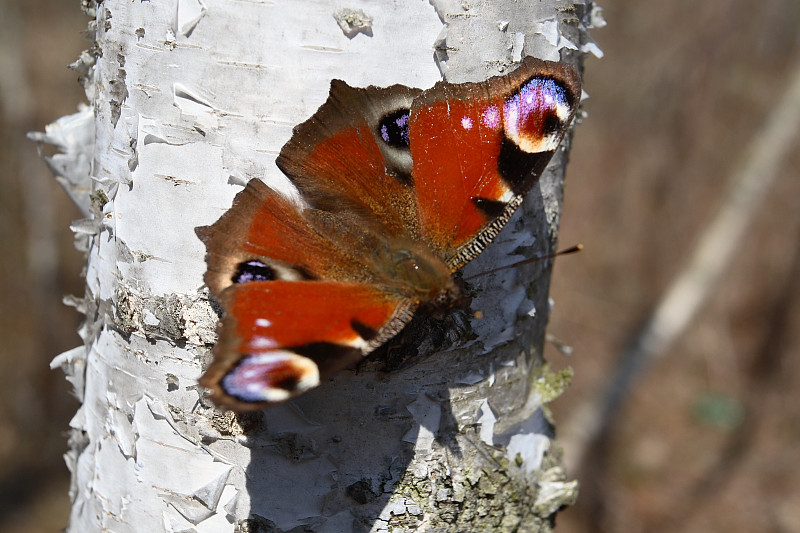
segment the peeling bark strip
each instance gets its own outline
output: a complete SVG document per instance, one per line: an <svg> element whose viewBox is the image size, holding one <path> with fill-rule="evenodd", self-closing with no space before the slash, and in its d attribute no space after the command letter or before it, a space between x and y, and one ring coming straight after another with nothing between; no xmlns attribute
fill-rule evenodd
<svg viewBox="0 0 800 533"><path fill-rule="evenodd" d="M73 420L67 461L72 473L70 532L115 531L314 531L548 531L558 508L575 500L576 484L566 480L541 405L559 394L569 377L549 374L539 357L546 319L549 265L538 264L485 277L472 304L487 318L470 322L454 316L436 331L422 324L410 342L424 355L453 341L458 325L473 335L448 351L387 374L379 361L343 374L293 403L243 417L217 412L207 404L196 384L211 345L217 316L200 284L204 269L202 245L193 229L217 220L243 182L256 176L280 191L289 187L273 161L295 125L309 116L326 98L330 79L340 78L355 86L400 84L428 88L443 75L451 82L483 79L506 70L525 55L578 62L581 52L597 51L587 34L592 2L441 1L401 3L355 1L346 6L327 0L264 3L203 0L144 2L86 0L94 44L76 63L93 108L63 119L35 139L62 147L48 162L88 217L72 226L88 256L85 297L72 303L87 316L80 332L85 344L52 361L65 370L83 404ZM557 230L565 156L560 150L537 188L495 242L468 270L472 273L522 258L519 249L552 250Z"/></svg>

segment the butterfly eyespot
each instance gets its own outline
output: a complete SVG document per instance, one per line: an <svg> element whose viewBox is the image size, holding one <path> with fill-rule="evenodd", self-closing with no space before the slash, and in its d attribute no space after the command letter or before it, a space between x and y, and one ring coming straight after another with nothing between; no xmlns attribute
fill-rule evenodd
<svg viewBox="0 0 800 533"><path fill-rule="evenodd" d="M525 153L537 153L555 150L560 140L560 133L571 114L571 97L564 86L553 78L535 77L521 87L519 91L507 99L503 107L503 124L506 137L512 141Z"/></svg>
<svg viewBox="0 0 800 533"><path fill-rule="evenodd" d="M237 265L236 271L232 278L233 283L246 283L256 281L271 281L276 279L276 274L273 268L266 264L258 260L250 260L242 262Z"/></svg>
<svg viewBox="0 0 800 533"><path fill-rule="evenodd" d="M384 116L379 122L378 133L383 142L390 146L397 148L408 148L409 144L409 125L410 111L407 109L400 109Z"/></svg>
<svg viewBox="0 0 800 533"><path fill-rule="evenodd" d="M259 354L247 355L223 377L220 384L226 394L245 402L257 403L282 401L319 384L319 370L317 365L310 359L286 350L271 350Z"/></svg>

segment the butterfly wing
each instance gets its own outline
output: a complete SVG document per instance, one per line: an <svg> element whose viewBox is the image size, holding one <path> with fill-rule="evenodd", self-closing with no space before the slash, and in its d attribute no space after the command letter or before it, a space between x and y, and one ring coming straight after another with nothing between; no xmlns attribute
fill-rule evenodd
<svg viewBox="0 0 800 533"><path fill-rule="evenodd" d="M414 193L411 181L411 157L407 147L408 112L413 100L422 91L404 86L354 88L339 80L332 80L329 98L311 118L295 128L292 137L282 149L276 161L277 165L297 186L304 200L312 207L327 212L356 214L366 223L379 223L383 231L393 235L404 236L416 227L416 219Z"/></svg>
<svg viewBox="0 0 800 533"><path fill-rule="evenodd" d="M511 74L476 83L452 84L440 82L427 91L402 87L356 89L338 80L332 81L330 98L311 119L299 125L277 159L278 166L291 178L311 205L326 211L359 213L365 221L378 221L389 234L423 241L455 271L477 255L499 232L544 170L575 115L581 92L578 72L566 65L527 57Z"/></svg>
<svg viewBox="0 0 800 533"><path fill-rule="evenodd" d="M366 253L355 244L349 249L342 248L330 235L320 231L319 213L296 206L258 180L251 180L236 197L231 208L214 225L196 229L207 248L207 270L205 281L225 312L212 363L200 382L211 390L215 403L239 410L259 409L301 393L353 363L397 333L412 316L415 303L372 282L369 266L359 259ZM339 228L349 226L346 220L327 222Z"/></svg>
<svg viewBox="0 0 800 533"><path fill-rule="evenodd" d="M340 370L357 362L363 355L395 334L410 318L414 308L408 301L369 285L332 281L274 281L248 282L231 286L221 295L221 302L226 311L215 353L215 359L199 382L211 390L214 403L238 410L253 410L286 400L314 387Z"/></svg>
<svg viewBox="0 0 800 533"><path fill-rule="evenodd" d="M478 83L451 84L439 83L416 98L411 109L409 140L421 233L455 271L476 256L500 230L545 169L575 114L580 96L580 80L575 70L564 64L528 58L513 73Z"/></svg>

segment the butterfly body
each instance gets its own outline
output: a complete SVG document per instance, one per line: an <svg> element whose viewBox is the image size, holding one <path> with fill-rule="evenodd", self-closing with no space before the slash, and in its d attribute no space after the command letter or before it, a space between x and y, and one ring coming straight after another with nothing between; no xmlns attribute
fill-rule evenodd
<svg viewBox="0 0 800 533"><path fill-rule="evenodd" d="M341 369L350 366L400 331L418 309L441 312L464 303L464 289L452 275L485 248L507 221L546 166L573 117L581 94L578 76L569 66L529 58L513 73L478 83L455 84L439 83L427 91L400 86L358 89L334 79L328 101L308 120L297 127L275 162L296 186L304 203L299 206L257 180L251 180L219 222L196 230L206 244L208 269L204 280L225 311L214 361L201 380L217 403L237 410L258 409L298 395Z"/></svg>

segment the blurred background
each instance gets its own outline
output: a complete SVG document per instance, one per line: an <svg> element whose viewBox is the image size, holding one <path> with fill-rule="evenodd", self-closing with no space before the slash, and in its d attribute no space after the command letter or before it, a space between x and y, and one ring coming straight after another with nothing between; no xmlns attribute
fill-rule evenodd
<svg viewBox="0 0 800 533"><path fill-rule="evenodd" d="M576 371L572 387L551 406L558 428L574 426L574 415L606 387L622 353L687 260L698 237L717 213L729 182L800 64L800 3L795 0L740 0L651 2L603 0L608 27L592 32L606 57L585 61L586 117L575 132L560 237L561 246L582 242L586 251L557 261L551 294L555 302L549 333L573 349L568 357L549 343L545 353L554 369L570 366ZM601 439L590 444L582 466L571 473L582 481L579 503L558 515L558 532L800 532L800 400L800 261L800 151L795 148L784 162L718 286L683 336L633 384ZM86 20L76 0L0 0L0 301L0 532L57 532L67 523L69 476L63 461L68 423L77 406L60 371L48 370L52 357L78 345L79 313L59 303L63 295L82 295L82 257L73 247L69 223L80 217L24 135L76 110L84 96L75 73L66 68L85 47Z"/></svg>
<svg viewBox="0 0 800 533"><path fill-rule="evenodd" d="M25 137L27 131L42 131L45 125L64 115L74 113L85 98L76 73L66 68L88 44L85 40L87 21L78 0L0 0L0 340L0 524L0 531L9 533L61 531L66 526L69 510L69 475L61 455L67 451L66 436L69 421L78 406L61 371L49 371L49 361L56 355L81 343L76 331L81 315L60 303L64 294L83 295L83 284L80 274L85 259L75 250L69 224L81 216L37 154L36 146Z"/></svg>

